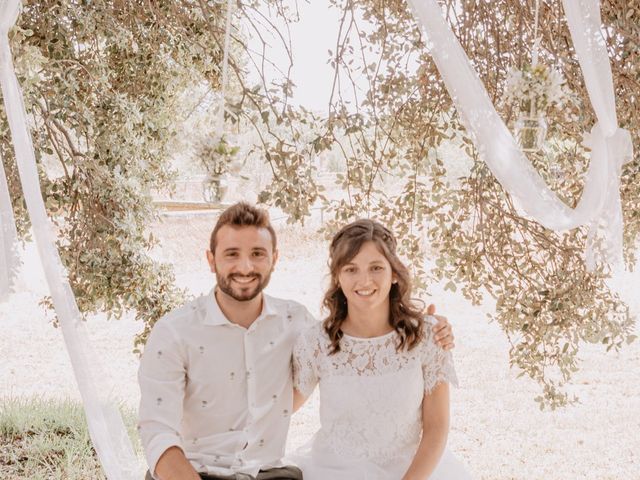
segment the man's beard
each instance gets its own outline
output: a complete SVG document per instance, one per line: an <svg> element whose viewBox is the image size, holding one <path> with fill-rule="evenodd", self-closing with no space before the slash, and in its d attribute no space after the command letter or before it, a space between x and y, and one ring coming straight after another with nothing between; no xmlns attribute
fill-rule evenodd
<svg viewBox="0 0 640 480"><path fill-rule="evenodd" d="M240 302L252 300L259 295L269 282L270 278L270 271L264 278L259 274L244 275L232 274L226 277L216 274L217 286L221 291L235 300ZM242 287L237 283L232 284L233 277L250 278L252 277L257 279L257 284L253 286Z"/></svg>

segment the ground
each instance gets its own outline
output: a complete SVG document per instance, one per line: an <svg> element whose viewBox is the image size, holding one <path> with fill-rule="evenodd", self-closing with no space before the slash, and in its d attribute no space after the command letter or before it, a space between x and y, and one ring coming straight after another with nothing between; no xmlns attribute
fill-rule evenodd
<svg viewBox="0 0 640 480"><path fill-rule="evenodd" d="M540 393L537 385L525 378L516 379L518 372L508 367L508 342L497 325L488 323L485 314L493 309L490 301L479 307L473 307L459 295L434 287L432 300L440 312L449 317L456 335L455 360L461 387L452 391L452 416L449 448L463 460L476 479L584 480L639 480L640 471L640 340L618 352L605 353L603 347L583 346L581 367L569 389L580 397L580 404L553 412L540 412L533 398ZM0 325L4 328L0 340L0 397L40 396L79 398L60 330L53 328L38 302L47 291L33 245L28 245L24 256L25 266L16 293L8 303L0 304ZM280 259L268 290L271 295L295 299L305 304L314 314L318 314L326 270L326 243L313 233L313 227L288 227L277 215L274 222L280 233ZM165 218L153 228L163 245L155 255L175 265L178 283L196 294L207 292L214 284L203 255L213 220L211 215L178 215ZM102 317L94 317L87 322L96 359L101 363L107 382L112 385L114 397L135 408L140 397L136 381L137 358L132 352L132 338L142 327L130 318L109 321ZM318 426L318 398L315 394L293 418L288 448L292 450L306 442ZM626 273L616 278L614 283L636 314L640 311L640 299L635 292L640 283L640 274Z"/></svg>

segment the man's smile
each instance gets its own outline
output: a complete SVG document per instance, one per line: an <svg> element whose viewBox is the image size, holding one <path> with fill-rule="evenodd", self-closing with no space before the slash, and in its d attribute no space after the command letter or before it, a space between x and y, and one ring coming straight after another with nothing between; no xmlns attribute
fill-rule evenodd
<svg viewBox="0 0 640 480"><path fill-rule="evenodd" d="M250 285L253 282L258 280L258 276L252 276L248 277L240 276L235 276L235 275L231 277L232 281L241 285L244 286Z"/></svg>

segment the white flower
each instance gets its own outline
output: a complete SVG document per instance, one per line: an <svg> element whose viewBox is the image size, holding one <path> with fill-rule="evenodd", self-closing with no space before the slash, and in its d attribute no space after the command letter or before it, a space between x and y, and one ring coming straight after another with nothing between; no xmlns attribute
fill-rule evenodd
<svg viewBox="0 0 640 480"><path fill-rule="evenodd" d="M565 86L565 80L560 72L543 64L538 64L534 66L528 65L521 69L511 68L508 73L505 83L504 94L505 100L509 103L519 103L521 108L525 105L535 106L535 110L543 112L550 107L561 108L570 95Z"/></svg>

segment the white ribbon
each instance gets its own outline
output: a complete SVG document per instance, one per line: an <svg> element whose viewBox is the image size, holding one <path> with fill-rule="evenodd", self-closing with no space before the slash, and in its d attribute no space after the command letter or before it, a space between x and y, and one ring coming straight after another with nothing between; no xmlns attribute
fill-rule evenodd
<svg viewBox="0 0 640 480"><path fill-rule="evenodd" d="M602 261L617 263L622 257L622 215L619 194L619 181L622 164L633 157L630 133L617 127L611 70L600 27L599 4L597 0L563 0L573 40L592 104L599 121L592 129L590 138L591 156L582 196L575 209L571 209L549 188L521 150L513 136L496 111L481 81L443 15L436 0L408 0L418 19L424 27L430 44L430 52L464 124L481 156L502 186L514 199L523 212L547 228L561 231L588 224L590 228L586 257L588 268L593 269L598 258L594 245L598 230L603 229L605 233Z"/></svg>
<svg viewBox="0 0 640 480"><path fill-rule="evenodd" d="M216 129L222 139L224 132L224 115L226 107L226 92L228 80L228 70L232 20L233 5L232 0L227 0L226 5L226 15L225 30L221 81L221 90L218 109L216 117Z"/></svg>
<svg viewBox="0 0 640 480"><path fill-rule="evenodd" d="M20 6L19 0L0 0L0 78L5 108L13 140L16 158L26 205L33 227L34 236L43 266L45 275L83 402L91 438L108 480L140 479L142 474L141 469L119 412L108 398L109 392L103 385L105 379L90 343L88 335L56 246L56 239L46 212L40 187L33 147L28 129L22 95L14 70L8 39L8 31L16 21Z"/></svg>

